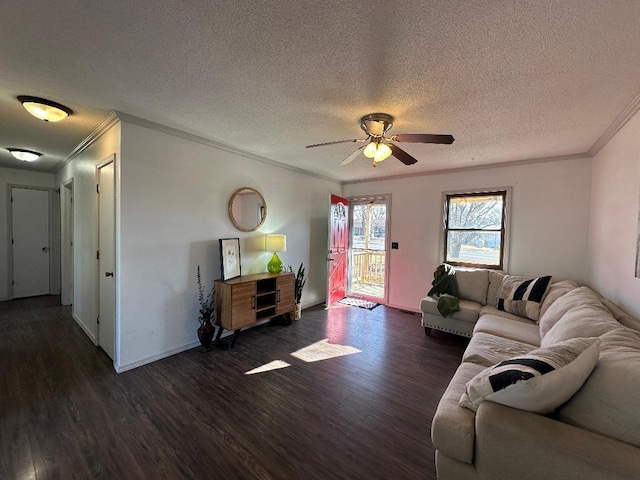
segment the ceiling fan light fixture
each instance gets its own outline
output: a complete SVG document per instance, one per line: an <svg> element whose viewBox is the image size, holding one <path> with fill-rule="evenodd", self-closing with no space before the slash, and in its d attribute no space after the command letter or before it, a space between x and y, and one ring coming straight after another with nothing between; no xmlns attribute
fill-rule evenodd
<svg viewBox="0 0 640 480"><path fill-rule="evenodd" d="M374 158L374 162L377 163L382 161L388 158L392 153L391 148L386 144L381 142L378 146L377 150L373 158Z"/></svg>
<svg viewBox="0 0 640 480"><path fill-rule="evenodd" d="M17 96L18 100L22 103L23 107L33 116L44 121L51 122L56 122L62 120L72 114L74 112L67 107L58 103L42 98L30 96Z"/></svg>
<svg viewBox="0 0 640 480"><path fill-rule="evenodd" d="M16 159L27 162L31 162L39 159L42 154L38 152L23 149L13 148L6 148Z"/></svg>
<svg viewBox="0 0 640 480"><path fill-rule="evenodd" d="M365 148L363 152L364 155L368 158L374 158L377 152L378 148L378 147L377 143L372 141Z"/></svg>

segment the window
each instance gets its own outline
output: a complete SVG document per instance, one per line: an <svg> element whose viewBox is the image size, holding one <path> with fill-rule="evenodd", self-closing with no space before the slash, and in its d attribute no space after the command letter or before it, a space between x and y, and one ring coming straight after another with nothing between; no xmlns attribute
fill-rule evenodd
<svg viewBox="0 0 640 480"><path fill-rule="evenodd" d="M445 206L444 260L451 265L502 269L504 265L506 200L507 190L490 192L455 194L447 194Z"/></svg>

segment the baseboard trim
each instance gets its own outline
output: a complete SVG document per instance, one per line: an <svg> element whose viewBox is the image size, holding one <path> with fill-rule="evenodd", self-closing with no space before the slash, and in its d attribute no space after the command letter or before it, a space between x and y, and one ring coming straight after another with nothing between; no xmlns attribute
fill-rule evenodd
<svg viewBox="0 0 640 480"><path fill-rule="evenodd" d="M387 306L395 309L407 311L413 313L420 314L421 310L414 308L396 304L388 303Z"/></svg>
<svg viewBox="0 0 640 480"><path fill-rule="evenodd" d="M97 345L97 339L95 335L90 331L77 315L75 313L71 315L73 316L72 317L75 321L94 344L95 345Z"/></svg>
<svg viewBox="0 0 640 480"><path fill-rule="evenodd" d="M200 345L199 341L195 341L167 351L125 364L116 365L114 362L114 368L117 373L125 372L156 361L165 358L178 354L196 347Z"/></svg>

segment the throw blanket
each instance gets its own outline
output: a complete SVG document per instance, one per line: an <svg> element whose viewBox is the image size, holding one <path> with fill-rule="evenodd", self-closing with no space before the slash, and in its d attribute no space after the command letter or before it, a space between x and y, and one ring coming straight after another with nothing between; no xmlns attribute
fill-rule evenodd
<svg viewBox="0 0 640 480"><path fill-rule="evenodd" d="M438 300L437 308L440 314L445 317L455 311L459 310L459 296L457 280L455 276L455 269L450 265L443 263L434 271L434 279L432 283L432 287L427 295Z"/></svg>

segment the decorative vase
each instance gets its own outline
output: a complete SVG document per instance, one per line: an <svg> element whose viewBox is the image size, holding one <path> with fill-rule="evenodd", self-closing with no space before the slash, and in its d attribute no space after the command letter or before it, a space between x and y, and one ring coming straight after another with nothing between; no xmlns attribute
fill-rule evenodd
<svg viewBox="0 0 640 480"><path fill-rule="evenodd" d="M201 324L197 331L198 337L200 342L202 346L202 351L207 351L211 350L211 345L213 337L215 332L215 328L211 321L210 314L206 314L201 317Z"/></svg>
<svg viewBox="0 0 640 480"><path fill-rule="evenodd" d="M302 304L299 303L295 304L294 320L296 320L296 321L301 319L301 305Z"/></svg>

